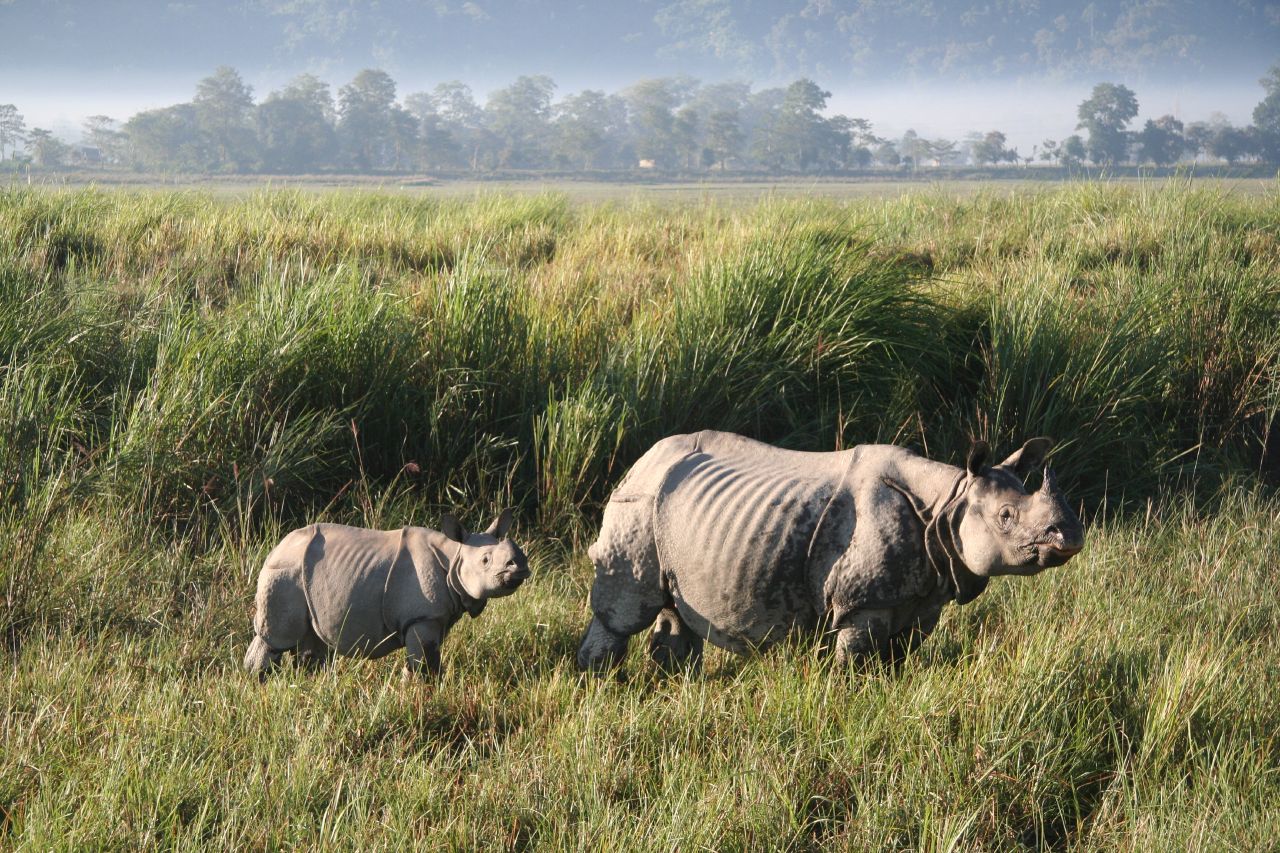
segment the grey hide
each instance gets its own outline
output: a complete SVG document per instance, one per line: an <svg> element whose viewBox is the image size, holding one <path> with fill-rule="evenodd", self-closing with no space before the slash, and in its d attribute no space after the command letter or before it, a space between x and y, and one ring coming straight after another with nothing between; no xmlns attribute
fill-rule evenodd
<svg viewBox="0 0 1280 853"><path fill-rule="evenodd" d="M303 662L314 665L327 661L331 653L374 659L406 647L406 673L438 673L440 666L440 646L449 628L465 613L478 617L489 598L510 595L530 574L524 553L505 536L512 517L507 510L484 533L468 533L450 516L445 516L443 533L418 526L385 531L330 524L315 524L290 532L269 554L259 575L254 622L255 635L243 661L248 672L264 675L277 665L284 651L294 651Z"/></svg>
<svg viewBox="0 0 1280 853"><path fill-rule="evenodd" d="M599 537L588 551L597 572L590 599L594 617L579 648L579 666L601 672L622 660L630 636L652 626L650 653L664 667L699 659L703 639L738 653L764 648L795 632L827 635L841 657L877 654L893 660L932 631L946 602L966 603L981 593L992 575L1033 573L1065 562L1083 546L1083 530L1046 467L1043 488L1028 494L1022 479L1042 463L1052 441L1034 438L998 466L986 465L986 444L976 443L965 469L949 466L890 445L864 445L842 452L810 453L780 449L733 434L708 431L662 439L633 466L607 502Z"/></svg>

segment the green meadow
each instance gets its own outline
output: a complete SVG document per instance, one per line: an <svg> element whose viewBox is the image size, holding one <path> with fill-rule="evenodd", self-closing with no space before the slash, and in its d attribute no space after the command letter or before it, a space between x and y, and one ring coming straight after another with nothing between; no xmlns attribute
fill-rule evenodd
<svg viewBox="0 0 1280 853"><path fill-rule="evenodd" d="M1280 841L1280 185L1250 190L1177 181L979 189L961 194L923 186L877 195L572 199L561 192L443 195L378 192L3 189L0 193L0 841L2 849L435 849L1270 850ZM590 545L609 486L659 437L706 428L731 430L792 448L822 450L893 441L957 464L974 437L1008 451L1033 434L1055 436L1058 480L1086 520L1086 551L1066 566L1030 579L999 579L972 605L947 608L938 631L904 665L843 670L802 641L747 659L710 651L702 672L660 677L635 641L622 680L580 678L572 656L589 617ZM514 535L530 555L534 579L449 634L438 684L402 684L398 656L309 674L290 666L263 686L241 673L259 565L284 532L318 519L372 526L436 525L445 509L478 526L506 505L519 509Z"/></svg>

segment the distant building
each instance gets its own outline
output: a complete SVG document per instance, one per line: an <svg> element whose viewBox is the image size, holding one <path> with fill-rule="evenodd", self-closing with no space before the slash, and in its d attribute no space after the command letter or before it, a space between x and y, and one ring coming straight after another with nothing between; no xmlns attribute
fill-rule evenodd
<svg viewBox="0 0 1280 853"><path fill-rule="evenodd" d="M637 167L641 169L654 169L656 165L655 161L651 159L640 159L637 164Z"/></svg>

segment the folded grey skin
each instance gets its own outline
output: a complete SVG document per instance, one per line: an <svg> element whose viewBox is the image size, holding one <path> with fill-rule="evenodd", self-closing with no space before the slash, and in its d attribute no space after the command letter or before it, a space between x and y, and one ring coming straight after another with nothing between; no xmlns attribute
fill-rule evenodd
<svg viewBox="0 0 1280 853"><path fill-rule="evenodd" d="M478 617L489 599L510 595L531 575L522 549L506 537L513 516L507 509L484 532L470 534L450 515L444 516L441 532L417 526L385 531L331 524L315 524L290 532L269 554L259 575L254 622L255 635L243 661L248 672L264 675L277 665L284 651L295 651L306 663L322 663L333 653L374 659L405 647L407 673L434 673L440 670L440 646L449 628L465 613Z"/></svg>
<svg viewBox="0 0 1280 853"><path fill-rule="evenodd" d="M762 649L797 631L824 635L842 658L874 653L893 660L932 631L946 602L970 602L999 574L1029 575L1066 562L1083 547L1083 529L1047 467L1041 488L1028 493L1023 478L1042 465L1052 440L1034 438L998 465L987 465L987 444L975 443L964 469L933 461L892 445L864 445L842 452L808 453L780 449L733 434L710 431L664 438L637 462L609 498L598 539L588 550L597 571L590 600L594 616L578 652L582 668L601 672L621 661L629 636L653 626L649 650L663 666L697 659L703 639L736 652Z"/></svg>

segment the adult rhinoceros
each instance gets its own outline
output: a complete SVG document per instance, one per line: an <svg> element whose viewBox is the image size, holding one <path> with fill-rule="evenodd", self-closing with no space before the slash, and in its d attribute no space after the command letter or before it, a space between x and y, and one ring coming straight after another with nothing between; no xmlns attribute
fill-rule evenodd
<svg viewBox="0 0 1280 853"><path fill-rule="evenodd" d="M698 661L704 640L737 652L764 648L795 631L827 634L840 658L877 653L889 660L912 648L934 628L946 602L968 603L984 590L990 577L1007 574L1029 575L1064 563L1083 548L1083 529L1046 466L1042 487L1028 494L1022 480L1042 463L1053 441L1035 437L998 465L988 466L988 445L975 442L964 469L933 461L893 445L865 445L841 452L813 453L780 449L734 434L707 431L658 441L632 468L608 500L599 537L588 551L597 571L590 602L595 615L579 647L578 662L581 668L602 672L623 659L630 636L653 625L649 653L663 666Z"/></svg>

